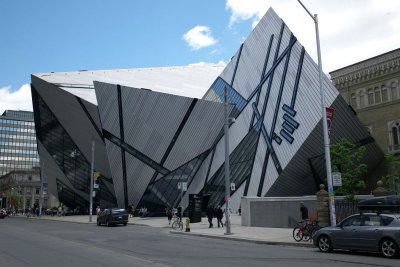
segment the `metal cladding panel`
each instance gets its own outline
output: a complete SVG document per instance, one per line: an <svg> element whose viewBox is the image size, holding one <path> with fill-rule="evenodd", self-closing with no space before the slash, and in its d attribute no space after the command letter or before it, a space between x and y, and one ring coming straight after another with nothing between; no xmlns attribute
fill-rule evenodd
<svg viewBox="0 0 400 267"><path fill-rule="evenodd" d="M222 137L217 144L215 148L214 157L211 166L209 176L208 178L210 179L212 177L225 161L225 154L224 137Z"/></svg>
<svg viewBox="0 0 400 267"><path fill-rule="evenodd" d="M118 100L117 85L101 83L101 82L94 81L94 85L97 99L100 118L102 124L102 128L108 131L120 139L119 111L118 106Z"/></svg>
<svg viewBox="0 0 400 267"><path fill-rule="evenodd" d="M308 163L308 159L323 151L322 135L318 136L316 128L321 122L321 101L319 81L319 67L306 52L302 46L294 37L281 20L271 8L243 44L234 79L233 88L250 101L244 110L250 108L255 109L254 117L249 120L255 123L261 119L263 121L261 135L247 195L255 195L262 189L261 194L296 195L315 191L315 182ZM324 74L323 79L323 88L325 99L325 106L331 106L334 101L341 102L339 93ZM223 138L218 143L210 174L211 177L224 161ZM357 129L346 127L346 132L340 132L341 137L352 137L359 140L362 135L356 134L360 131L366 132L361 124L353 123ZM243 131L244 126L239 127L231 126L230 137L236 144L241 135L235 131ZM243 111L236 120L241 121L243 115L247 118L254 116ZM236 67L236 61L232 60L226 67L230 70ZM353 120L357 120L354 115L348 114L347 123ZM349 112L348 107L341 106L344 115ZM230 81L223 71L221 77L229 83ZM265 163L266 167L264 177L260 177ZM287 166L296 166L287 170ZM285 178L286 184L280 181ZM235 148L231 146L231 151Z"/></svg>
<svg viewBox="0 0 400 267"><path fill-rule="evenodd" d="M230 125L229 130L229 150L232 152L248 133L249 131L249 127L251 120L251 116L253 112L251 105L247 105L243 111L242 110L241 116L238 117L233 124Z"/></svg>
<svg viewBox="0 0 400 267"><path fill-rule="evenodd" d="M319 156L318 162L323 168L319 171L318 175L322 178L326 177L326 173L324 155L322 125L322 121L320 121L296 154L291 160L280 177L276 181L266 194L268 196L297 195L314 194L318 189L319 182L312 178L313 177L308 159ZM338 97L331 107L335 109L331 133L331 144L338 143L343 137L356 144L361 141L365 140L370 137L369 134L365 128L353 113L345 101L342 97ZM365 145L367 149L365 154L364 161L369 167L366 177L368 177L369 173L380 163L383 158L383 153L374 141Z"/></svg>
<svg viewBox="0 0 400 267"><path fill-rule="evenodd" d="M260 138L259 141L258 145L255 159L253 165L253 169L250 180L248 189L247 196L257 196L259 185L261 178L263 165L267 150L267 145L266 147L265 141Z"/></svg>
<svg viewBox="0 0 400 267"><path fill-rule="evenodd" d="M105 140L108 158L111 170L113 180L114 188L116 199L117 199L118 207L125 208L124 196L124 192L123 173L122 162L121 149L108 140Z"/></svg>
<svg viewBox="0 0 400 267"><path fill-rule="evenodd" d="M157 162L161 161L191 104L194 99L145 90L130 88L126 87L122 87L122 104L124 123L125 141L132 146Z"/></svg>
<svg viewBox="0 0 400 267"><path fill-rule="evenodd" d="M165 163L165 167L172 170L176 168L204 152L210 148L214 142L217 136L223 127L224 123L224 104L202 100L198 100L186 123L183 128L181 133L178 137L175 144L172 149L170 154ZM232 109L229 106L229 111Z"/></svg>
<svg viewBox="0 0 400 267"><path fill-rule="evenodd" d="M224 69L220 75L220 77L226 81L230 84L230 80L231 81L234 74L235 66L236 63L238 59L239 55L239 50L231 59L227 66Z"/></svg>
<svg viewBox="0 0 400 267"><path fill-rule="evenodd" d="M193 178L191 183L190 184L186 193L186 195L191 194L198 194L204 186L208 168L210 163L211 157L211 152L203 162L196 174Z"/></svg>
<svg viewBox="0 0 400 267"><path fill-rule="evenodd" d="M100 171L104 176L109 177L111 175L109 166L107 160L104 142L96 129L98 120L96 114L96 107L92 104L83 100L80 100L83 105L91 111L88 115L79 102L77 97L65 91L34 76L32 76L32 85L36 91L45 102L65 130L88 162L92 162L91 155L91 142L95 140L95 170ZM92 123L89 117L94 115L93 119L95 124Z"/></svg>
<svg viewBox="0 0 400 267"><path fill-rule="evenodd" d="M151 179L155 171L151 168L137 159L132 156L128 153L125 153L126 161L127 180L128 200L129 204L137 205L139 202L143 194L148 186Z"/></svg>

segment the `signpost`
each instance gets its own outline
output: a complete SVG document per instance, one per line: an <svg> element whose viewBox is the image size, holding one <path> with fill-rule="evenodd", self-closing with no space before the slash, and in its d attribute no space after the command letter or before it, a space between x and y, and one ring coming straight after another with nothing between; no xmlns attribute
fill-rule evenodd
<svg viewBox="0 0 400 267"><path fill-rule="evenodd" d="M333 186L339 187L342 186L342 180L341 173L339 172L332 172L332 176Z"/></svg>

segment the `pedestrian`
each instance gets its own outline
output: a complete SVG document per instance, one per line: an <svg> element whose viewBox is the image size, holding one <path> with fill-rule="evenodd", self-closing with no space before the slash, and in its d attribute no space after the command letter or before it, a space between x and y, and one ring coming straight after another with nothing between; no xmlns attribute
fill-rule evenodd
<svg viewBox="0 0 400 267"><path fill-rule="evenodd" d="M166 213L167 215L169 225L170 225L173 215L171 209L168 208Z"/></svg>
<svg viewBox="0 0 400 267"><path fill-rule="evenodd" d="M216 210L215 213L217 220L218 228L219 228L221 224L221 228L222 227L224 226L222 222L223 215L223 211L221 207L221 206L218 205Z"/></svg>
<svg viewBox="0 0 400 267"><path fill-rule="evenodd" d="M304 202L301 202L300 204L300 208L301 218L303 221L308 220L308 209L304 204Z"/></svg>
<svg viewBox="0 0 400 267"><path fill-rule="evenodd" d="M207 209L206 213L208 220L209 224L209 228L212 228L213 226L212 219L213 221L214 213L214 209L210 204Z"/></svg>
<svg viewBox="0 0 400 267"><path fill-rule="evenodd" d="M97 206L96 210L96 214L98 218L99 217L101 212L100 206Z"/></svg>
<svg viewBox="0 0 400 267"><path fill-rule="evenodd" d="M177 215L179 219L180 223L182 220L183 212L182 211L182 207L180 204L177 209Z"/></svg>

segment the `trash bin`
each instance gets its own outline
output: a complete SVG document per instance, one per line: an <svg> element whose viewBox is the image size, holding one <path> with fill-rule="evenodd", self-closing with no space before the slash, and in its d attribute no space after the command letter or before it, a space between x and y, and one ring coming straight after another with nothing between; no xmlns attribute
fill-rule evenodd
<svg viewBox="0 0 400 267"><path fill-rule="evenodd" d="M195 194L189 194L189 207L188 207L190 223L194 223L201 222L202 201L202 197Z"/></svg>

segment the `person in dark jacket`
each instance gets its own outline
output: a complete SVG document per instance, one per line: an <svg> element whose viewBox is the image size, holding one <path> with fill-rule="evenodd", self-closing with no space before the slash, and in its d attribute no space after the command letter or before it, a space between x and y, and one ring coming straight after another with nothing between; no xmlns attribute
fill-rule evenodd
<svg viewBox="0 0 400 267"><path fill-rule="evenodd" d="M213 221L214 213L214 209L210 204L207 209L206 213L208 220L209 224L209 228L212 228L213 226L212 219Z"/></svg>
<svg viewBox="0 0 400 267"><path fill-rule="evenodd" d="M223 212L222 208L218 205L215 211L215 213L217 220L218 227L220 227L220 224L222 228L223 226L222 220L223 216Z"/></svg>
<svg viewBox="0 0 400 267"><path fill-rule="evenodd" d="M301 219L304 220L308 220L308 209L304 204L304 202L302 202L300 203L300 207Z"/></svg>

